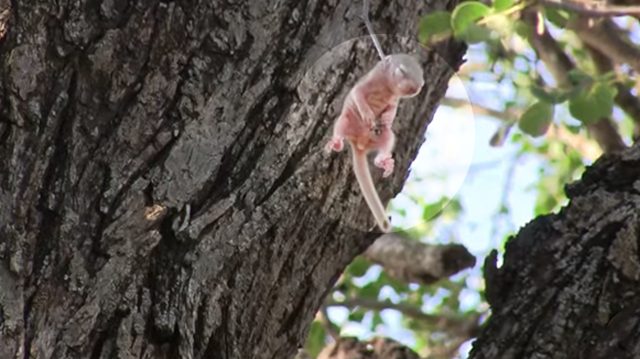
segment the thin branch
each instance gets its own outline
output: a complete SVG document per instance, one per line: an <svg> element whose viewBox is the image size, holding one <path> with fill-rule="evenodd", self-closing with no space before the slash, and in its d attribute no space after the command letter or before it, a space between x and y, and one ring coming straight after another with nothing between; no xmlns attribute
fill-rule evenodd
<svg viewBox="0 0 640 359"><path fill-rule="evenodd" d="M325 306L341 306L352 309L359 307L365 308L370 310L381 311L387 309L397 310L403 314L415 319L436 327L443 330L453 328L464 322L464 319L460 319L439 315L433 315L427 314L415 306L401 303L394 303L390 301L381 301L363 298L353 298L340 301L330 300L326 302Z"/></svg>
<svg viewBox="0 0 640 359"><path fill-rule="evenodd" d="M560 87L568 87L572 85L568 75L571 70L575 67L572 61L564 52L546 29L541 33L533 31L530 38L531 43L538 56L545 64L547 68L553 75ZM614 152L622 150L626 148L625 144L610 118L604 117L594 124L587 125L587 127L604 152ZM524 20L530 24L533 28L537 28L538 17L533 13L528 13L524 15Z"/></svg>
<svg viewBox="0 0 640 359"><path fill-rule="evenodd" d="M530 38L531 45L540 59L551 73L560 87L570 87L571 83L568 75L570 71L574 69L574 65L571 59L563 51L552 36L546 30L541 33L536 31L532 31ZM525 21L530 24L532 28L538 28L538 18L532 13L527 13L524 17Z"/></svg>
<svg viewBox="0 0 640 359"><path fill-rule="evenodd" d="M515 111L511 109L504 111L495 110L481 105L475 104L463 99L448 97L446 97L441 100L441 104L447 106L454 108L460 108L466 106L470 106L472 110L475 115L488 116L500 120L507 122L515 122L520 115L519 111Z"/></svg>
<svg viewBox="0 0 640 359"><path fill-rule="evenodd" d="M364 358L370 351L366 343L360 341L354 337L345 337L331 343L324 347L322 351L318 354L317 359L347 359Z"/></svg>
<svg viewBox="0 0 640 359"><path fill-rule="evenodd" d="M522 155L520 154L516 154L509 163L502 188L499 205L500 205L500 210L494 213L492 220L493 228L490 235L490 239L493 239L491 245L494 249L499 247L500 239L498 236L499 232L499 225L498 221L502 218L504 218L506 223L510 230L514 227L511 217L511 211L502 212L502 208L509 209L509 204L508 202L515 176L515 172Z"/></svg>
<svg viewBox="0 0 640 359"><path fill-rule="evenodd" d="M420 359L419 355L408 347L400 343L388 338L374 338L369 341L362 341L352 337L346 337L328 345L318 355L317 359L359 359L368 358Z"/></svg>
<svg viewBox="0 0 640 359"><path fill-rule="evenodd" d="M444 318L442 317L426 314L416 307L404 304L397 304L390 301L380 301L361 298L357 298L353 299L348 299L341 301L329 300L326 304L326 306L343 306L352 309L357 307L361 307L372 310L381 311L387 309L392 309L400 312L415 319L435 324Z"/></svg>
<svg viewBox="0 0 640 359"><path fill-rule="evenodd" d="M635 125L634 128L633 139L636 143L640 138L640 102L638 97L634 96L628 88L622 84L618 84L616 85L618 92L615 98L616 104L631 118Z"/></svg>
<svg viewBox="0 0 640 359"><path fill-rule="evenodd" d="M451 354L455 353L461 344L473 337L477 336L480 328L480 319L483 313L474 313L464 317L458 318L441 315L433 315L427 314L415 306L387 301L380 301L362 298L354 298L341 301L328 300L325 304L324 307L337 306L342 306L351 309L359 307L365 309L380 311L387 309L396 310L407 316L426 324L435 327L435 331L440 331L446 333L447 337L451 339L449 344L442 347L436 352L442 354ZM374 340L369 343L374 347L374 352L378 353L381 358L385 358L392 357L405 358L405 356L399 356L391 355L397 349L386 339ZM324 356L319 356L319 358L334 358L337 356L328 356L329 350L323 350ZM336 345L340 345L345 338L340 338L330 351L335 352ZM340 358L349 358L353 356L343 356ZM349 345L353 349L356 347ZM432 354L436 354L435 350Z"/></svg>
<svg viewBox="0 0 640 359"><path fill-rule="evenodd" d="M594 142L589 140L583 136L573 133L566 129L566 127L560 125L552 124L549 129L546 135L550 138L555 139L569 146L579 153L584 159L595 160L602 154L602 150Z"/></svg>
<svg viewBox="0 0 640 359"><path fill-rule="evenodd" d="M559 141L569 146L578 152L586 159L594 160L602 153L595 144L582 136L574 134L569 131L564 127L552 123L545 136L550 139ZM515 123L522 113L520 110L511 108L505 111L499 111L476 104L471 103L461 99L447 97L442 100L440 104L455 108L466 106L471 106L473 113L488 116L504 122L511 122ZM601 140L606 141L606 138Z"/></svg>
<svg viewBox="0 0 640 359"><path fill-rule="evenodd" d="M605 153L617 152L628 148L622 139L615 123L607 118L602 118L602 119L594 123L586 125L593 136L594 139L600 146Z"/></svg>
<svg viewBox="0 0 640 359"><path fill-rule="evenodd" d="M631 118L634 123L634 131L633 138L635 142L640 138L640 101L631 91L627 86L617 81L615 84L617 91L615 99L616 104ZM614 66L610 58L595 48L589 45L585 45L590 54L599 73L603 74L615 71Z"/></svg>
<svg viewBox="0 0 640 359"><path fill-rule="evenodd" d="M622 6L606 4L602 2L580 1L581 2L564 0L538 0L538 3L546 6L568 10L592 17L603 16L640 16L640 6Z"/></svg>
<svg viewBox="0 0 640 359"><path fill-rule="evenodd" d="M489 66L485 63L471 62L467 62L462 65L456 74L456 76L464 78L464 77L468 77L472 74L478 72L485 71L489 71Z"/></svg>
<svg viewBox="0 0 640 359"><path fill-rule="evenodd" d="M595 148L583 137L572 133L561 126L551 124L546 136L552 139L555 139L568 145L580 153L586 158L593 159L600 155L600 151ZM488 116L496 119L502 121L515 123L522 113L522 111L515 109L511 109L504 111L495 110L478 104L474 104L461 99L447 97L442 99L441 104L449 107L458 108L465 106L471 106L473 113Z"/></svg>
<svg viewBox="0 0 640 359"><path fill-rule="evenodd" d="M575 31L582 41L609 57L618 64L627 64L634 69L636 73L640 74L640 49L621 33L621 30L609 19L604 19L600 21L591 21L585 18L579 18L570 22L570 27Z"/></svg>
<svg viewBox="0 0 640 359"><path fill-rule="evenodd" d="M404 345L392 339L388 338L382 338L378 337L373 339L369 341L370 346L372 347L373 351L376 355L375 358L379 358L410 359L420 359L420 356L412 350Z"/></svg>
<svg viewBox="0 0 640 359"><path fill-rule="evenodd" d="M430 284L454 274L464 269L475 266L475 257L463 246L458 244L442 245L431 245L407 238L396 233L390 233L380 237L365 251L364 256L371 261L381 265L390 276L407 283L411 282L425 284Z"/></svg>

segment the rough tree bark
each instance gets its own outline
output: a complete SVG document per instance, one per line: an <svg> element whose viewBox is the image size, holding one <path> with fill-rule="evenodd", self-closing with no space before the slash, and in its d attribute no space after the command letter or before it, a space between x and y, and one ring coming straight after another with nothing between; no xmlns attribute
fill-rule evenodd
<svg viewBox="0 0 640 359"><path fill-rule="evenodd" d="M0 0L4 8L0 52L0 341L0 358L288 358L294 355L321 300L345 265L368 246L376 235L367 233L373 224L350 171L348 154L326 156L321 149L347 90L376 60L369 40L343 44L328 56L321 57L338 44L363 34L359 3L346 0L320 1L93 1ZM403 103L395 126L400 140L396 152L397 169L391 181L381 182L382 197L386 200L399 190L449 78L461 60L464 48L449 42L436 51L422 51L428 83L419 97ZM414 37L419 13L425 13L427 4L408 0L378 1L372 7L378 32ZM398 37L386 42L387 50L411 46ZM430 8L451 6L456 0L428 1Z"/></svg>
<svg viewBox="0 0 640 359"><path fill-rule="evenodd" d="M580 181L566 187L570 203L558 213L537 218L526 226L507 243L503 265L497 269L495 252L485 261L486 295L492 309L492 315L475 344L471 358L547 358L560 359L567 358L617 358L640 358L640 146L636 146L620 154L605 155L587 170Z"/></svg>

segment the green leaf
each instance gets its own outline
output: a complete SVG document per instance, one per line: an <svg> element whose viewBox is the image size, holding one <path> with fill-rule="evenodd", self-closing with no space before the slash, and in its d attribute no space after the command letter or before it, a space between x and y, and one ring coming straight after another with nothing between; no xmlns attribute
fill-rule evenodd
<svg viewBox="0 0 640 359"><path fill-rule="evenodd" d="M493 3L493 8L497 11L503 11L509 8L513 5L514 1L515 0L494 0Z"/></svg>
<svg viewBox="0 0 640 359"><path fill-rule="evenodd" d="M591 123L596 121L600 118L597 113L597 106L593 103L591 103L589 96L587 92L581 92L576 96L569 101L569 110L572 116L577 119L586 124Z"/></svg>
<svg viewBox="0 0 640 359"><path fill-rule="evenodd" d="M569 81L570 80L573 84L590 83L592 80L591 76L590 76L583 71L579 69L573 69L568 72Z"/></svg>
<svg viewBox="0 0 640 359"><path fill-rule="evenodd" d="M490 39L491 33L489 29L483 26L475 25L477 24L473 23L468 26L464 32L458 34L458 39L465 41L468 44L474 44L484 42Z"/></svg>
<svg viewBox="0 0 640 359"><path fill-rule="evenodd" d="M555 103L555 101L554 97L550 94L543 88L539 86L535 85L531 85L530 88L531 94L537 98L538 100L549 103Z"/></svg>
<svg viewBox="0 0 640 359"><path fill-rule="evenodd" d="M383 324L383 321L381 316L379 312L375 311L373 315L372 326L373 329L375 330L377 326Z"/></svg>
<svg viewBox="0 0 640 359"><path fill-rule="evenodd" d="M357 291L357 296L363 298L372 299L376 300L378 298L379 292L380 292L382 283L378 282L379 281L375 281L368 284L361 288Z"/></svg>
<svg viewBox="0 0 640 359"><path fill-rule="evenodd" d="M613 109L614 99L616 92L615 88L603 82L598 82L588 90L583 91L569 101L569 110L572 116L584 123L587 124L595 122L602 118L610 115Z"/></svg>
<svg viewBox="0 0 640 359"><path fill-rule="evenodd" d="M420 20L419 29L419 41L422 43L427 43L438 40L439 37L447 37L452 30L451 25L451 14L446 11L436 11L425 16Z"/></svg>
<svg viewBox="0 0 640 359"><path fill-rule="evenodd" d="M617 74L615 71L611 70L611 71L606 72L599 75L595 78L597 81L604 82L608 82L615 81L617 76Z"/></svg>
<svg viewBox="0 0 640 359"><path fill-rule="evenodd" d="M570 96L570 92L556 89L548 90L536 85L532 85L530 88L531 93L541 101L553 104L558 104L563 102L567 100Z"/></svg>
<svg viewBox="0 0 640 359"><path fill-rule="evenodd" d="M485 16L490 12L490 8L482 3L477 1L468 1L460 4L453 11L451 18L451 24L456 35L457 36L464 33L470 25L474 23L479 19Z"/></svg>
<svg viewBox="0 0 640 359"><path fill-rule="evenodd" d="M324 327L319 321L312 322L305 346L305 351L313 357L316 357L325 346L325 341L326 335Z"/></svg>
<svg viewBox="0 0 640 359"><path fill-rule="evenodd" d="M483 23L483 25L499 34L502 37L507 38L511 37L514 31L515 22L509 16L500 14L494 14L489 17L487 17ZM471 28L473 25L478 26L480 25L473 24L464 32L468 32L474 30Z"/></svg>
<svg viewBox="0 0 640 359"><path fill-rule="evenodd" d="M364 311L360 309L355 309L349 314L348 319L350 321L356 322L360 322L362 321L364 317L365 311Z"/></svg>
<svg viewBox="0 0 640 359"><path fill-rule="evenodd" d="M546 214L552 211L558 203L557 199L553 195L545 194L541 194L537 200L535 205L534 212L537 216L538 215ZM540 193L546 193L543 189Z"/></svg>
<svg viewBox="0 0 640 359"><path fill-rule="evenodd" d="M349 273L350 273L355 277L360 277L364 275L367 271L371 265L368 261L363 258L359 256L358 255L351 263L348 268Z"/></svg>
<svg viewBox="0 0 640 359"><path fill-rule="evenodd" d="M408 291L408 284L404 282L402 282L388 275L383 271L380 275L380 280L386 285L390 286L397 293L403 293Z"/></svg>
<svg viewBox="0 0 640 359"><path fill-rule="evenodd" d="M514 29L516 34L517 34L524 39L529 39L530 36L532 31L531 26L526 23L520 20L515 21Z"/></svg>
<svg viewBox="0 0 640 359"><path fill-rule="evenodd" d="M446 203L446 208L445 208L448 214L454 215L454 216L459 214L462 210L462 206L460 202L457 198L453 198Z"/></svg>
<svg viewBox="0 0 640 359"><path fill-rule="evenodd" d="M560 28L565 28L569 19L569 13L565 11L557 9L549 8L545 8L544 13L545 17L554 25Z"/></svg>
<svg viewBox="0 0 640 359"><path fill-rule="evenodd" d="M523 132L535 137L543 135L547 130L553 118L553 105L549 103L539 101L530 106L523 114L520 119L518 125Z"/></svg>
<svg viewBox="0 0 640 359"><path fill-rule="evenodd" d="M574 134L579 134L580 132L581 126L570 125L568 124L564 124L564 127L569 131Z"/></svg>
<svg viewBox="0 0 640 359"><path fill-rule="evenodd" d="M448 203L448 198L442 196L438 201L428 204L423 207L423 211L422 218L425 222L437 217L441 214L444 207Z"/></svg>

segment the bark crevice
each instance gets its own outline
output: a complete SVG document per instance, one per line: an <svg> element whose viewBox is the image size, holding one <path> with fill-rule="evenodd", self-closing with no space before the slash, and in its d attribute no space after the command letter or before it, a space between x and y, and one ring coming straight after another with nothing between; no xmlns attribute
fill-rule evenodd
<svg viewBox="0 0 640 359"><path fill-rule="evenodd" d="M16 296L0 296L0 357L77 358L144 357L163 358L292 358L323 298L343 268L377 236L365 231L374 225L351 174L349 155L328 156L321 151L346 91L375 63L375 52L367 38L341 43L361 35L360 4L341 1L332 3L286 1L271 5L261 2L230 3L205 1L132 3L120 1L96 3L84 0L72 4L14 1L7 34L0 40L0 245L0 288L15 290ZM422 49L418 50L431 82L420 97L402 103L396 131L403 140L395 150L398 167L393 181L379 183L385 201L399 191L428 124L454 70ZM398 33L415 33L418 19L415 11L427 12L426 5L405 1L378 4L386 16L376 22ZM457 66L465 48L454 42L437 50L440 56ZM392 41L394 50L416 48L408 41Z"/></svg>
<svg viewBox="0 0 640 359"><path fill-rule="evenodd" d="M555 358L634 358L640 356L639 333L633 331L640 317L630 313L640 305L639 295L640 263L638 256L640 196L637 191L640 186L640 146L636 146L619 154L605 155L586 170L580 181L566 187L570 201L559 213L540 217L527 224L517 235L507 242L503 266L497 267L497 253L492 253L485 261L486 294L492 309L492 315L474 346L471 358L493 358L497 356L508 358L547 356ZM624 313L625 326L617 326L611 321Z"/></svg>

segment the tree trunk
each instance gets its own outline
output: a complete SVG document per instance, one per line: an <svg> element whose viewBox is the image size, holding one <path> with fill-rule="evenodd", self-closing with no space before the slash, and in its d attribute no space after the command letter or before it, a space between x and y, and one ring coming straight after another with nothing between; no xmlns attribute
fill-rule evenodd
<svg viewBox="0 0 640 359"><path fill-rule="evenodd" d="M292 358L324 296L343 268L373 241L373 221L356 186L347 153L325 155L322 150L347 90L375 63L375 52L368 38L337 45L364 34L359 2L346 1L124 1L66 1L0 0L5 10L0 38L0 352L2 358ZM377 180L385 201L399 191L435 108L465 48L449 41L434 51L421 51L428 82L420 96L403 102L394 126L399 140L395 152L397 168L391 181ZM414 37L424 3L401 0L375 2L372 6L377 32ZM382 41L388 53L413 47L409 42L397 36ZM440 9L457 1L443 0Z"/></svg>
<svg viewBox="0 0 640 359"><path fill-rule="evenodd" d="M496 269L496 252L489 256L485 263L486 295L492 309L492 315L475 344L471 358L502 358L605 359L640 358L640 254L639 250L640 230L640 147L636 146L619 155L605 155L587 170L580 181L566 187L571 202L558 213L540 217L530 223L507 243L503 264Z"/></svg>

